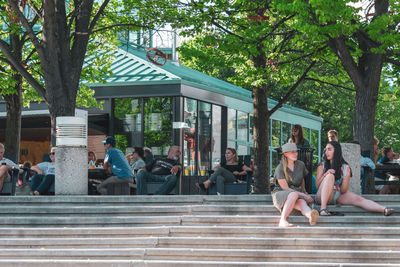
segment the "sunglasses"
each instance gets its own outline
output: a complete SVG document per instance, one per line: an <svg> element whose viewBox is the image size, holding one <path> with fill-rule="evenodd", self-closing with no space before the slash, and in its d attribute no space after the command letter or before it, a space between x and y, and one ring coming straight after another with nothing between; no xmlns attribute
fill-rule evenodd
<svg viewBox="0 0 400 267"><path fill-rule="evenodd" d="M51 152L48 154L52 155L55 155L55 152Z"/></svg>

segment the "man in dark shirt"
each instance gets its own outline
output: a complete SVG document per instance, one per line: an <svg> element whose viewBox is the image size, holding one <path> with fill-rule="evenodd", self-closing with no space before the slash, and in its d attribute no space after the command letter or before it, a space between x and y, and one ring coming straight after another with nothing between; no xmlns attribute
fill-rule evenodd
<svg viewBox="0 0 400 267"><path fill-rule="evenodd" d="M139 170L136 176L137 190L137 195L143 195L147 194L147 182L163 182L162 186L154 193L157 195L165 195L169 193L173 190L176 185L178 176L181 169L181 167L178 161L181 154L179 146L172 146L169 150L167 158L159 159L155 160L151 166L149 166L148 170Z"/></svg>

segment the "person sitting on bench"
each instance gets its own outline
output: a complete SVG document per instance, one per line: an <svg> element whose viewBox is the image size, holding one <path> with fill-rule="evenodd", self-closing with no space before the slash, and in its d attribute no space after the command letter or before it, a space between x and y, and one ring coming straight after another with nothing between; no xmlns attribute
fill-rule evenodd
<svg viewBox="0 0 400 267"><path fill-rule="evenodd" d="M179 163L179 158L181 154L180 146L171 146L169 150L168 155L166 158L154 160L150 166L146 166L147 170L139 169L136 175L137 190L136 193L138 195L147 195L147 182L163 182L162 186L154 193L157 195L164 195L168 194L175 188L179 174L181 170L181 166Z"/></svg>
<svg viewBox="0 0 400 267"><path fill-rule="evenodd" d="M243 163L238 161L238 156L236 150L233 148L227 148L225 153L225 157L226 161L220 164L213 168L214 172L209 178L209 179L202 183L196 183L196 186L203 191L206 191L208 187L212 184L216 184L217 188L217 194L224 194L224 184L238 181L236 176L247 175L247 171L251 171L251 169Z"/></svg>
<svg viewBox="0 0 400 267"><path fill-rule="evenodd" d="M4 155L5 150L4 145L0 143L0 191L2 190L4 181L9 181L11 178L9 172L12 168L14 168L20 170L19 166L9 159L5 158Z"/></svg>
<svg viewBox="0 0 400 267"><path fill-rule="evenodd" d="M122 151L116 148L116 141L113 136L109 136L103 141L104 145L106 149L106 154L104 159L103 168L113 175L107 179L97 186L97 191L103 195L107 195L108 193L107 187L113 184L119 184L126 183L126 186L129 187L129 182L133 183L133 172L125 156Z"/></svg>
<svg viewBox="0 0 400 267"><path fill-rule="evenodd" d="M55 152L56 148L52 147L49 154L50 156L51 162L46 161L42 162L37 165L31 167L31 170L35 171L37 174L33 175L28 184L32 190L34 195L40 195L44 194L55 193L48 191L53 187L54 189L55 175Z"/></svg>

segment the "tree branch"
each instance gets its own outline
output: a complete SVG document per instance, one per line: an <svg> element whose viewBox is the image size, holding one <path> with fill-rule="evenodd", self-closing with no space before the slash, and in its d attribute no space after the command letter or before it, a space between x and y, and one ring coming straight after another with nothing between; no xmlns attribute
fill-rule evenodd
<svg viewBox="0 0 400 267"><path fill-rule="evenodd" d="M12 7L12 10L16 13L18 18L21 22L25 29L28 35L36 49L38 53L40 58L44 57L44 52L39 40L33 30L32 26L28 21L21 11L20 12L17 2L18 1L8 0L8 4Z"/></svg>
<svg viewBox="0 0 400 267"><path fill-rule="evenodd" d="M400 66L400 60L393 59L388 57L386 57L384 61L388 63L390 63L394 65Z"/></svg>
<svg viewBox="0 0 400 267"><path fill-rule="evenodd" d="M21 74L26 80L39 94L43 99L47 99L45 97L45 90L42 85L37 82L32 76L21 64L18 60L17 61L9 48L9 45L4 41L0 39L0 48L1 50L7 58L12 66L19 72L21 73Z"/></svg>
<svg viewBox="0 0 400 267"><path fill-rule="evenodd" d="M316 63L315 61L312 61L310 65L307 68L302 75L296 82L289 90L284 97L281 98L276 105L272 109L268 111L268 116L266 117L269 117L276 111L280 108L282 107L283 103L285 103L290 97L294 92L295 90L301 83L306 77L307 74Z"/></svg>
<svg viewBox="0 0 400 267"><path fill-rule="evenodd" d="M339 85L338 85L328 82L313 78L306 77L305 80L313 81L329 85L335 87L344 89L348 91L354 92L357 91L351 88Z"/></svg>
<svg viewBox="0 0 400 267"><path fill-rule="evenodd" d="M111 0L104 0L104 1L97 12L94 16L92 20L88 29L89 29L89 32L93 32L92 31L97 23L105 8L109 2Z"/></svg>

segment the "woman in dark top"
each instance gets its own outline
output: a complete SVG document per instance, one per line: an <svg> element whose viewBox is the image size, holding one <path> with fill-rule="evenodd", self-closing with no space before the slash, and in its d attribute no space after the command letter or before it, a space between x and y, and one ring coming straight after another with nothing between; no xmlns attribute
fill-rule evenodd
<svg viewBox="0 0 400 267"><path fill-rule="evenodd" d="M233 148L227 148L225 154L226 162L222 163L218 165L214 168L214 172L209 178L209 179L202 183L198 183L195 185L204 191L212 184L216 184L217 188L217 194L224 194L224 186L225 182L236 182L236 176L245 175L248 173L246 172L251 170L249 167L238 161L238 156L236 150Z"/></svg>
<svg viewBox="0 0 400 267"><path fill-rule="evenodd" d="M292 132L291 137L288 142L293 143L295 143L298 148L309 148L311 147L309 141L303 137L303 130L301 125L297 124L294 124L292 128Z"/></svg>

